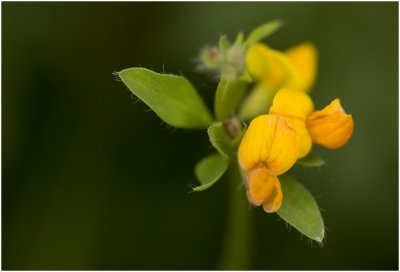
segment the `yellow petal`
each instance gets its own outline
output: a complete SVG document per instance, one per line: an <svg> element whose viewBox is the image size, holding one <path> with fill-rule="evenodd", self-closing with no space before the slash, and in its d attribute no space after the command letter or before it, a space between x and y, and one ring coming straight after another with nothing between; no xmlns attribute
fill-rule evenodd
<svg viewBox="0 0 400 272"><path fill-rule="evenodd" d="M255 80L260 82L264 88L270 90L279 88L285 84L290 80L291 84L296 88L299 83L299 79L297 75L294 71L294 67L283 53L272 49L260 43L255 43L248 51L246 58L246 64L249 72Z"/></svg>
<svg viewBox="0 0 400 272"><path fill-rule="evenodd" d="M249 200L253 205L258 206L262 205L271 194L273 190L275 182L277 181L277 177L270 171L264 166L260 165L260 166L250 171L246 174L247 188L247 195Z"/></svg>
<svg viewBox="0 0 400 272"><path fill-rule="evenodd" d="M274 174L278 176L289 170L291 168L298 158L300 153L300 138L296 131L291 128L286 122L283 117L276 115L268 115L273 116L278 118L278 120L274 134L274 137L271 143L271 147L268 153L268 157L266 158L264 162L267 166Z"/></svg>
<svg viewBox="0 0 400 272"><path fill-rule="evenodd" d="M311 136L313 142L322 145L327 148L334 149L338 148L344 145L350 138L353 132L354 124L353 120L352 115L346 114L343 108L341 107L339 99L336 99L321 111L316 111L310 115L307 119L307 127Z"/></svg>
<svg viewBox="0 0 400 272"><path fill-rule="evenodd" d="M286 55L289 59L295 68L301 79L301 90L308 92L314 83L315 81L317 69L317 51L315 47L312 43L306 42L290 48L286 51Z"/></svg>
<svg viewBox="0 0 400 272"><path fill-rule="evenodd" d="M274 183L274 186L272 192L269 196L267 200L263 203L263 208L265 212L270 213L276 212L281 206L283 196L280 183L278 179L276 179Z"/></svg>
<svg viewBox="0 0 400 272"><path fill-rule="evenodd" d="M298 134L300 138L300 149L299 158L303 158L304 157L311 151L312 145L312 140L307 128L305 120L301 120L297 118L284 117L288 125L294 129Z"/></svg>
<svg viewBox="0 0 400 272"><path fill-rule="evenodd" d="M247 172L253 168L257 167L262 164L272 171L274 175L279 175L290 169L297 159L300 151L300 139L297 133L290 127L287 124L283 117L278 115L261 115L252 120L240 144L238 154L238 159L241 167Z"/></svg>
<svg viewBox="0 0 400 272"><path fill-rule="evenodd" d="M260 115L252 120L244 136L241 141L238 152L238 158L241 168L245 170L246 172L257 166L259 164L267 157L267 151L270 147L270 142L273 135L274 128L276 125L276 121L268 117L268 115Z"/></svg>
<svg viewBox="0 0 400 272"><path fill-rule="evenodd" d="M278 91L275 96L273 100L273 104L268 112L271 114L276 114L288 117L298 118L305 121L307 116L313 111L314 107L313 103L310 97L305 93L295 90L285 88Z"/></svg>

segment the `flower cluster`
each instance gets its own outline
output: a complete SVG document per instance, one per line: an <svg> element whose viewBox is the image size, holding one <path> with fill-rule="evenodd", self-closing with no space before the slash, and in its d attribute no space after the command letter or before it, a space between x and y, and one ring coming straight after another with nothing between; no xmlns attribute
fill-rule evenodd
<svg viewBox="0 0 400 272"><path fill-rule="evenodd" d="M260 115L252 120L240 144L238 155L240 165L246 174L247 195L250 202L256 206L262 205L265 211L269 213L277 211L280 207L283 197L280 184L277 177L289 170L298 159L306 156L310 153L313 143L332 149L341 147L349 140L353 131L353 122L352 115L346 113L341 106L339 99L335 99L323 109L314 111L313 101L307 93L313 84L316 76L317 56L315 47L310 43L304 43L289 50L285 53L274 50L258 42L248 50L246 61L248 71L261 87L262 91L269 92L278 90L274 96L272 104L267 114Z"/></svg>
<svg viewBox="0 0 400 272"><path fill-rule="evenodd" d="M215 150L196 164L194 172L200 184L193 187L193 191L203 191L209 189L228 172L231 186L236 186L240 183L245 183L248 201L255 206L262 206L267 213L277 212L278 215L305 235L318 242L322 242L324 238L324 224L315 199L300 182L286 173L296 162L304 166L320 166L324 161L311 153L312 144L318 144L330 149L338 148L344 145L352 135L354 125L352 116L346 113L337 98L321 110L315 110L313 102L309 94L315 82L317 71L317 51L315 46L309 42L300 44L283 52L274 49L260 42L273 33L282 26L282 21L270 21L256 28L246 37L240 32L232 43L226 36L221 36L218 46L205 47L199 54L199 70L209 72L218 79L218 85L215 92L214 111L210 111L192 84L185 77L167 74L160 74L145 68L132 67L121 71L117 75L130 91L150 107L165 123L176 128L207 130L210 141ZM238 191L232 190L232 196ZM244 198L244 193L240 192L240 196Z"/></svg>

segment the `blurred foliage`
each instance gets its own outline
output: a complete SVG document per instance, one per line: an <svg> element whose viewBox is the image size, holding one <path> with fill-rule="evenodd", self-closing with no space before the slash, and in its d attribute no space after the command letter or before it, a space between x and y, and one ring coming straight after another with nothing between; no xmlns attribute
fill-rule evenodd
<svg viewBox="0 0 400 272"><path fill-rule="evenodd" d="M314 41L320 53L319 76L312 95L317 109L339 96L354 117L356 128L350 143L336 152L315 148L314 153L322 155L327 162L320 169L295 167L293 171L311 192L321 192L317 197L327 228L327 243L323 248L307 243L294 229L290 232L277 223L279 216L266 216L262 210L250 210L254 221L254 253L252 257L253 269L398 269L398 3L284 3L2 3L2 80L2 206L2 269L213 269L217 266L226 224L227 184L221 181L202 194L190 194L188 185L197 183L192 169L196 162L212 151L206 133L170 129L164 124L113 77L112 72L135 66L152 67L155 71L185 75L199 91L211 110L216 81L195 71L195 57L204 44L211 41L218 43L218 36L224 34L232 41L239 29L247 33L256 25L274 19L282 19L286 25L268 39L270 45L281 50L304 40Z"/></svg>

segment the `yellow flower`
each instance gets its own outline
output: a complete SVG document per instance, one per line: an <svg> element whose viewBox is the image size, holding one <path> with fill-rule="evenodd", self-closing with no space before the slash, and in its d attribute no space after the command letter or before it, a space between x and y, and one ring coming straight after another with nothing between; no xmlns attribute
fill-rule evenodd
<svg viewBox="0 0 400 272"><path fill-rule="evenodd" d="M271 114L269 115L261 115L252 120L241 142L238 153L239 164L246 174L247 195L249 200L253 205L258 206L262 205L265 211L271 213L277 211L280 207L283 198L280 184L277 177L290 169L297 159L299 155L300 145L300 140L297 134L286 122L284 118L278 115Z"/></svg>
<svg viewBox="0 0 400 272"><path fill-rule="evenodd" d="M275 96L268 114L258 116L252 120L239 146L238 155L239 164L246 174L247 195L250 202L256 206L262 205L264 210L269 213L275 212L280 208L283 196L278 176L289 170L297 160L310 152L313 142L332 149L340 147L348 141L352 134L354 126L352 116L345 113L337 98L321 111L314 111L313 101L306 93L289 89L281 89Z"/></svg>
<svg viewBox="0 0 400 272"><path fill-rule="evenodd" d="M249 50L246 57L246 64L249 72L254 79L262 85L265 90L273 90L282 87L285 83L290 81L292 84L296 84L297 74L295 73L293 65L289 63L289 59L281 52L272 49L261 43L255 43Z"/></svg>
<svg viewBox="0 0 400 272"><path fill-rule="evenodd" d="M310 134L313 140L313 142L322 145L327 148L331 149L335 149L340 147L344 145L350 138L353 132L354 124L353 120L352 115L346 113L341 106L339 99L335 99L327 106L322 110L313 112L307 119L307 127Z"/></svg>
<svg viewBox="0 0 400 272"><path fill-rule="evenodd" d="M285 53L288 58L295 68L297 72L300 79L300 86L299 90L309 92L315 81L316 76L317 72L317 61L318 57L317 55L317 51L315 47L312 43L308 42L303 42L303 43L288 49Z"/></svg>
<svg viewBox="0 0 400 272"><path fill-rule="evenodd" d="M266 90L274 90L285 87L308 92L312 86L315 80L317 68L317 52L315 46L312 44L307 42L288 49L285 53L272 49L263 44L259 43L254 44L249 50L246 57L246 64L249 72L255 80L259 82Z"/></svg>
<svg viewBox="0 0 400 272"><path fill-rule="evenodd" d="M286 121L298 134L300 138L300 153L299 158L306 156L310 151L312 147L312 142L319 144L331 149L342 147L348 141L352 134L354 126L352 116L345 113L340 104L340 100L336 99L329 105L320 111L314 111L313 103L310 97L305 93L288 89L282 89L278 91L273 100L273 104L268 113L283 116Z"/></svg>
<svg viewBox="0 0 400 272"><path fill-rule="evenodd" d="M250 119L261 114L265 114L270 105L272 98L277 91L282 88L288 88L305 92L309 92L315 80L317 68L317 52L315 47L312 43L305 42L289 49L285 52L281 52L270 48L262 43L257 43L250 47L246 56L246 64L248 72L257 83L255 87L244 102L240 111L240 114L243 119Z"/></svg>
<svg viewBox="0 0 400 272"><path fill-rule="evenodd" d="M351 136L354 126L352 116L345 113L338 98L321 111L314 111L313 102L307 93L314 83L317 69L317 55L315 47L310 43L304 43L290 49L283 53L272 49L258 42L250 48L247 54L246 61L247 68L252 77L258 82L255 95L248 99L245 109L255 113L260 110L256 107L264 104L261 100L260 90L266 90L273 94L277 90L268 114L260 115L252 120L239 146L238 157L239 163L246 175L247 197L254 206L262 206L265 211L269 213L275 212L280 208L283 196L278 176L289 170L298 159L304 157L310 152L313 143L320 144L328 148L338 148L345 144Z"/></svg>

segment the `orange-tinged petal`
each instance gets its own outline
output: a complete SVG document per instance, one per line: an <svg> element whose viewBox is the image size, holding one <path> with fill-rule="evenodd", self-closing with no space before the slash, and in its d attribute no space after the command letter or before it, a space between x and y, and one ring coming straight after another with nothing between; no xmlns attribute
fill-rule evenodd
<svg viewBox="0 0 400 272"><path fill-rule="evenodd" d="M272 49L261 43L255 43L248 51L246 58L246 64L249 72L254 79L262 84L264 88L270 90L279 88L290 81L290 86L299 87L300 85L298 74L295 72L294 67L284 53Z"/></svg>
<svg viewBox="0 0 400 272"><path fill-rule="evenodd" d="M263 208L265 212L270 213L276 212L281 206L282 201L283 197L282 191L280 183L278 179L276 179L274 185L272 192L268 198L263 204Z"/></svg>
<svg viewBox="0 0 400 272"><path fill-rule="evenodd" d="M260 166L250 171L246 174L247 186L247 193L248 199L253 205L258 206L262 205L269 197L274 189L274 185L277 180L276 176L264 166L260 165Z"/></svg>
<svg viewBox="0 0 400 272"><path fill-rule="evenodd" d="M312 140L307 128L305 120L301 120L297 118L284 117L288 125L294 129L298 134L300 138L300 149L299 158L303 158L304 157L311 151L312 145Z"/></svg>
<svg viewBox="0 0 400 272"><path fill-rule="evenodd" d="M318 111L313 112L313 115L315 119L326 116L327 115L337 113L346 113L344 109L342 107L340 101L340 99L336 98L338 99L335 99L327 106L323 109Z"/></svg>
<svg viewBox="0 0 400 272"><path fill-rule="evenodd" d="M318 56L316 48L312 43L308 42L304 42L287 50L286 55L289 59L295 68L300 77L301 81L301 90L305 91L309 91L315 81L317 70L317 60Z"/></svg>
<svg viewBox="0 0 400 272"><path fill-rule="evenodd" d="M239 146L238 157L240 165L246 172L257 166L261 163L265 165L274 175L279 175L290 169L297 159L300 151L300 139L297 133L289 126L287 124L283 117L278 115L261 115L252 120Z"/></svg>
<svg viewBox="0 0 400 272"><path fill-rule="evenodd" d="M334 149L338 148L344 145L350 138L353 132L354 124L353 120L352 115L346 114L343 108L341 107L339 99L336 99L321 111L316 111L310 115L307 119L307 127L313 142L322 145L327 148Z"/></svg>
<svg viewBox="0 0 400 272"><path fill-rule="evenodd" d="M269 111L270 114L276 114L281 115L287 117L291 117L298 118L305 121L307 116L313 111L314 107L313 103L310 97L305 93L295 90L284 88L277 92L273 99L273 103Z"/></svg>

